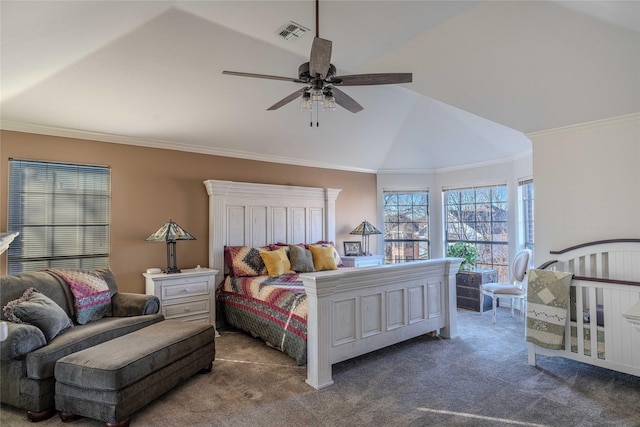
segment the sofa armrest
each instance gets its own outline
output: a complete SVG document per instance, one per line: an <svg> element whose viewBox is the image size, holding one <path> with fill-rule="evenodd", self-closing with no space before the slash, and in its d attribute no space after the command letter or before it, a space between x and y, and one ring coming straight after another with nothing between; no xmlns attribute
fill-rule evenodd
<svg viewBox="0 0 640 427"><path fill-rule="evenodd" d="M3 360L20 359L29 353L41 347L45 346L47 342L44 335L40 329L32 325L26 324L19 324L7 321L7 335L6 339L0 342L0 358Z"/></svg>
<svg viewBox="0 0 640 427"><path fill-rule="evenodd" d="M156 296L152 295L118 292L112 296L112 308L114 317L125 317L143 315L158 313L160 306L159 300Z"/></svg>

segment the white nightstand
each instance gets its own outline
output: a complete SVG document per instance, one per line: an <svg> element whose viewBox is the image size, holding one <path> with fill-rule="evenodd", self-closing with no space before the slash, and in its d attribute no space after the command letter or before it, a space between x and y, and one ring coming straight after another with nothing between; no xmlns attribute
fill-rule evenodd
<svg viewBox="0 0 640 427"><path fill-rule="evenodd" d="M348 267L359 267L380 266L384 264L384 257L381 255L372 255L368 256L342 256L341 258L344 265Z"/></svg>
<svg viewBox="0 0 640 427"><path fill-rule="evenodd" d="M146 288L146 294L157 296L160 301L162 314L168 319L177 319L185 321L197 321L215 325L215 278L218 271L213 269L205 268L197 268L195 269L183 269L181 273L170 274L162 273L154 274L144 273Z"/></svg>

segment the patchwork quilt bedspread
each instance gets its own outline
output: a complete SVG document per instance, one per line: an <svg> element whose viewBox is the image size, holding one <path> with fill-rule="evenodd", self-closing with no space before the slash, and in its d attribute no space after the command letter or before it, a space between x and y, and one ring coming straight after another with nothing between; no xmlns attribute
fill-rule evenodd
<svg viewBox="0 0 640 427"><path fill-rule="evenodd" d="M227 276L218 294L218 300L221 304L221 308L226 321L231 325L237 328L248 332L266 341L269 345L282 351L295 359L299 366L306 363L307 320L307 300L303 284L296 273L274 277L266 276L241 277Z"/></svg>

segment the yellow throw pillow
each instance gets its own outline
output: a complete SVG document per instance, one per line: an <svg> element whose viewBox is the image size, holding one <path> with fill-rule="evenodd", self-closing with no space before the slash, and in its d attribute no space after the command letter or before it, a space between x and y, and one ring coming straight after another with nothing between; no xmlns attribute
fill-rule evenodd
<svg viewBox="0 0 640 427"><path fill-rule="evenodd" d="M277 250L265 252L261 252L260 255L266 265L269 276L277 276L285 274L290 274L295 272L291 270L291 265L284 247Z"/></svg>
<svg viewBox="0 0 640 427"><path fill-rule="evenodd" d="M333 247L327 246L326 247L320 246L310 245L309 249L311 252L313 257L314 269L317 271L332 270L336 270L337 267L334 256L334 251Z"/></svg>

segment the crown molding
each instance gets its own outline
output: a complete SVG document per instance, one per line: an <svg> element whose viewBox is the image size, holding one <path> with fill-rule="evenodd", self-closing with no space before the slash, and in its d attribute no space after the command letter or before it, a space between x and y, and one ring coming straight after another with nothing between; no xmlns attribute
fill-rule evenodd
<svg viewBox="0 0 640 427"><path fill-rule="evenodd" d="M261 155L243 151L193 145L170 141L149 139L102 133L32 124L5 120L1 120L0 129L4 130L52 136L86 140L144 147L218 156L299 166L375 174L377 170L350 167L314 161L309 161L280 156Z"/></svg>
<svg viewBox="0 0 640 427"><path fill-rule="evenodd" d="M609 118L592 121L573 125L535 132L527 133L526 136L531 139L541 138L556 135L592 129L618 125L629 123L640 120L640 113L634 113L632 114Z"/></svg>
<svg viewBox="0 0 640 427"><path fill-rule="evenodd" d="M502 164L509 163L532 156L532 149L507 157L480 162L441 168L431 169L380 169L377 174L438 174L478 168L494 166Z"/></svg>

